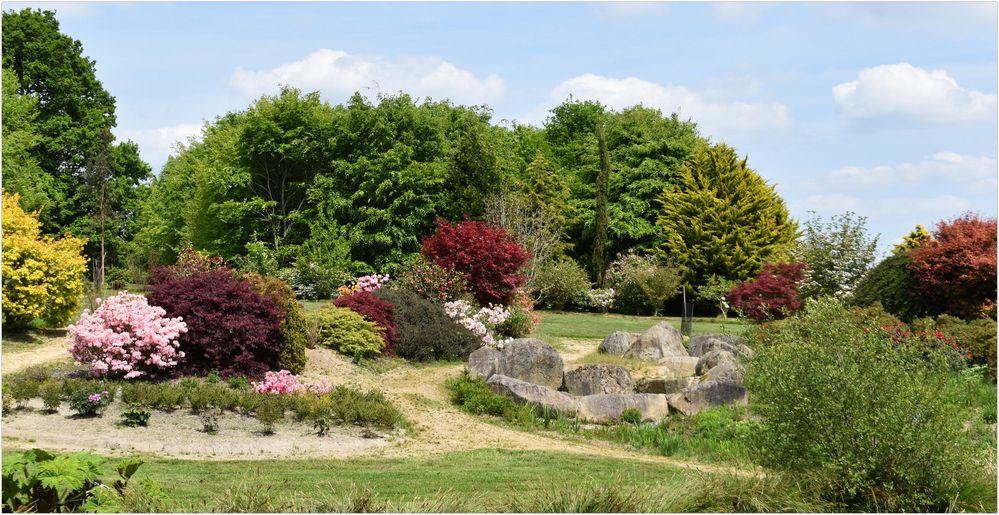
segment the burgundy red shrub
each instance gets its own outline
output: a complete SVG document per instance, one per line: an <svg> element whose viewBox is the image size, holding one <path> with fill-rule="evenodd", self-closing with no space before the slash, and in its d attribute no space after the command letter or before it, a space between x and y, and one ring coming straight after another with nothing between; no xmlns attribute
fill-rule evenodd
<svg viewBox="0 0 999 515"><path fill-rule="evenodd" d="M165 309L167 317L182 317L189 330L177 340L186 357L178 368L189 373L206 373L214 369L225 375L243 375L258 377L277 365L282 351L282 338L281 323L286 314L272 297L258 293L247 283L239 280L227 269L196 272L186 276L162 273L148 295L149 302Z"/></svg>
<svg viewBox="0 0 999 515"><path fill-rule="evenodd" d="M947 312L970 320L995 309L997 272L997 222L995 218L985 219L973 214L966 214L951 221L942 221L938 223L932 239L923 243L910 253L911 261L909 268L916 280L918 289L925 295L934 299Z"/></svg>
<svg viewBox="0 0 999 515"><path fill-rule="evenodd" d="M388 302L377 297L372 293L365 290L348 295L339 297L333 301L337 307L347 308L359 314L378 325L382 330L382 335L385 341L384 354L389 355L394 355L393 349L397 338L398 327L393 320L393 306Z"/></svg>
<svg viewBox="0 0 999 515"><path fill-rule="evenodd" d="M804 279L806 263L779 263L765 265L752 281L743 283L732 289L727 295L727 299L736 310L758 321L764 321L784 318L801 308L802 304L798 297L797 285Z"/></svg>
<svg viewBox="0 0 999 515"><path fill-rule="evenodd" d="M516 290L524 285L526 277L520 272L530 257L504 229L494 228L481 221L464 221L454 225L439 219L437 232L431 237L424 239L421 253L440 267L460 272L468 283L478 303L482 305L495 304L509 304Z"/></svg>

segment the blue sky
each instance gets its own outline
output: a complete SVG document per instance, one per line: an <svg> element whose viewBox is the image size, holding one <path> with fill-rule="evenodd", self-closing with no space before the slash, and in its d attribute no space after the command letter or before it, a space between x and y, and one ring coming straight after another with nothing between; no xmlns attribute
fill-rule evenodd
<svg viewBox="0 0 999 515"><path fill-rule="evenodd" d="M850 210L868 217L870 230L881 234L882 251L918 223L927 224L971 210L995 217L997 208L997 3L940 3L435 3L3 3L4 9L43 5L56 11L64 32L81 41L105 86L117 99L118 137L138 141L143 156L158 171L175 142L196 135L202 122L231 110L246 108L259 94L276 92L279 82L321 92L326 99L337 104L359 89L367 93L405 91L418 95L493 106L495 118L540 124L549 109L569 96L598 99L615 108L641 103L692 117L712 140L733 144L762 176L776 185L797 218L812 210L826 216Z"/></svg>

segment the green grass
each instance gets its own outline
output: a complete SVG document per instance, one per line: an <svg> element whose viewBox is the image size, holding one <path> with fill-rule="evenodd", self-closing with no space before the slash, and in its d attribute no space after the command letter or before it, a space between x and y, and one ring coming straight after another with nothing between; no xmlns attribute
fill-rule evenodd
<svg viewBox="0 0 999 515"><path fill-rule="evenodd" d="M603 339L614 331L641 332L662 321L668 321L678 329L680 328L680 317L652 317L611 314L581 313L549 311L538 311L541 320L530 336L548 341L564 339ZM710 318L695 318L692 327L692 335L715 333L742 335L748 326L743 322L736 319L723 320Z"/></svg>

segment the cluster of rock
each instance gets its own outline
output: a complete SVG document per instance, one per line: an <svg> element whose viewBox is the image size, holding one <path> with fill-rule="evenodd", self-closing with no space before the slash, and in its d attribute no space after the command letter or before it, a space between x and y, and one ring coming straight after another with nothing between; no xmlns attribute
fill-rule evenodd
<svg viewBox="0 0 999 515"><path fill-rule="evenodd" d="M492 390L521 402L534 404L567 414L587 423L608 423L618 421L626 409L637 409L645 421L658 421L672 410L689 415L711 406L746 402L746 392L741 383L743 370L736 358L752 353L739 339L722 335L691 338L689 353L684 346L680 333L668 323L660 323L640 335L616 332L606 338L599 348L601 352L662 364L656 377L636 382L625 367L606 364L588 364L565 367L561 356L553 347L538 339L518 339L508 342L502 350L484 347L470 354L468 367L473 374L484 379Z"/></svg>

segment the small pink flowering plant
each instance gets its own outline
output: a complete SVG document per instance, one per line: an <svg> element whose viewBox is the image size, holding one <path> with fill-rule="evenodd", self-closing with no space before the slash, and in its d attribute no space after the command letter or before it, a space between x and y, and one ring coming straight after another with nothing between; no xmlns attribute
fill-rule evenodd
<svg viewBox="0 0 999 515"><path fill-rule="evenodd" d="M390 276L387 274L372 274L360 277L356 279L356 291L369 292L375 291L385 285L390 280Z"/></svg>
<svg viewBox="0 0 999 515"><path fill-rule="evenodd" d="M285 395L292 394L297 394L307 392L322 396L332 390L332 387L327 379L323 378L319 382L307 385L300 382L297 376L287 370L281 370L278 372L267 372L263 381L251 383L257 393L269 393Z"/></svg>
<svg viewBox="0 0 999 515"><path fill-rule="evenodd" d="M504 306L491 304L476 311L468 301L461 300L444 303L444 312L459 325L463 326L477 336L482 339L483 345L501 349L509 339L498 339L495 333L495 328L509 318L511 314L510 309Z"/></svg>
<svg viewBox="0 0 999 515"><path fill-rule="evenodd" d="M146 297L122 292L104 300L94 312L84 311L79 321L67 329L74 340L69 351L76 361L89 366L91 374L98 377L111 375L131 379L145 375L153 375L161 371L175 367L184 356L183 352L178 350L179 344L177 340L180 334L187 332L187 326L181 317L167 319L165 309L148 304Z"/></svg>
<svg viewBox="0 0 999 515"><path fill-rule="evenodd" d="M69 400L70 408L80 416L95 416L100 414L113 400L113 396L109 391L105 390L98 392L94 392L89 390L81 389L71 394Z"/></svg>

